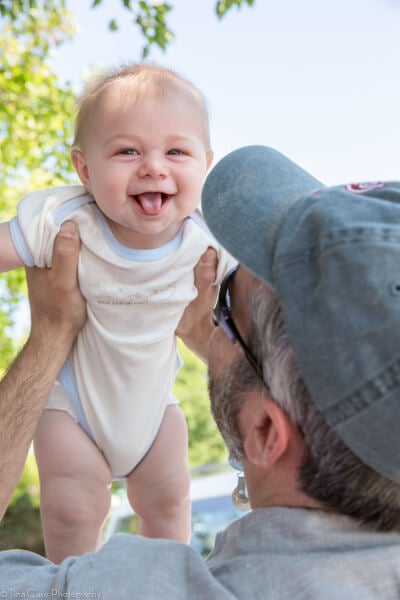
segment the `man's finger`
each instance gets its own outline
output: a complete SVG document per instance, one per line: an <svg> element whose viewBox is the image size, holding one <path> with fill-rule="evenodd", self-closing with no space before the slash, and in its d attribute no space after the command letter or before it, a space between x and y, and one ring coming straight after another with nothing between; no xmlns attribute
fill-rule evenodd
<svg viewBox="0 0 400 600"><path fill-rule="evenodd" d="M215 249L209 247L202 256L199 261L195 268L195 283L196 287L199 291L208 288L214 282L216 278L217 268L217 254Z"/></svg>
<svg viewBox="0 0 400 600"><path fill-rule="evenodd" d="M76 285L78 261L79 257L80 241L76 224L71 221L67 221L61 225L59 234L57 236L54 243L53 262L52 264L53 272L63 279L63 286Z"/></svg>

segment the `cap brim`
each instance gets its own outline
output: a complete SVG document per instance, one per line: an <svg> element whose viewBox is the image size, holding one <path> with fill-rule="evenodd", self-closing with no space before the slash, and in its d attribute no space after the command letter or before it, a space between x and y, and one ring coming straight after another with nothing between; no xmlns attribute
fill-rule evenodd
<svg viewBox="0 0 400 600"><path fill-rule="evenodd" d="M255 275L270 285L274 287L272 271L275 243L284 218L291 206L303 195L321 187L321 183L283 155L273 149L263 146L246 146L227 155L212 169L205 183L202 196L202 209L208 226L217 239L235 258Z"/></svg>

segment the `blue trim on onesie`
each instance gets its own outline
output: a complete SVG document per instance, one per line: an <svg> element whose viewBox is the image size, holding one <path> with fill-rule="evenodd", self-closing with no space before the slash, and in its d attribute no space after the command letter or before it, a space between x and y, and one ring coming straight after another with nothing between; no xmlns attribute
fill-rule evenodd
<svg viewBox="0 0 400 600"><path fill-rule="evenodd" d="M117 255L129 260L140 262L149 262L159 260L167 257L175 252L179 247L182 241L183 233L183 226L176 236L169 242L161 247L150 249L136 249L127 247L121 244L114 236L109 225L104 216L95 204L93 207L102 230L104 238L109 246Z"/></svg>
<svg viewBox="0 0 400 600"><path fill-rule="evenodd" d="M72 199L61 204L54 212L53 220L56 225L60 225L66 220L70 213L80 208L85 205L91 204L95 204L94 200L90 200L88 203L88 195L87 193L83 195Z"/></svg>
<svg viewBox="0 0 400 600"><path fill-rule="evenodd" d="M96 443L89 427L86 417L84 413L75 379L72 368L68 359L64 364L58 376L58 378L69 398L75 416L78 422L81 427L94 443Z"/></svg>
<svg viewBox="0 0 400 600"><path fill-rule="evenodd" d="M31 267L35 265L34 259L27 244L19 223L18 217L16 216L9 221L9 228L11 239L18 254L25 266ZM55 210L53 220L55 225L58 226L75 210L89 203L94 203L94 200L88 202L87 198L89 194L85 194L64 203Z"/></svg>
<svg viewBox="0 0 400 600"><path fill-rule="evenodd" d="M9 223L9 229L11 238L15 248L18 254L24 265L30 267L34 266L34 259L26 242L20 226L17 217L13 217Z"/></svg>

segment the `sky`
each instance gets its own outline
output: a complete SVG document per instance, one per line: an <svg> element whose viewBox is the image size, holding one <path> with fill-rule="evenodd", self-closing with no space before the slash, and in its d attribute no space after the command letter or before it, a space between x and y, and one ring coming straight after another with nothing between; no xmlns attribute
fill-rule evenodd
<svg viewBox="0 0 400 600"><path fill-rule="evenodd" d="M216 161L235 148L251 144L263 144L281 151L327 185L349 182L400 179L400 76L400 0L254 0L253 7L234 8L220 21L214 14L215 0L169 0L175 5L167 20L176 37L165 52L152 51L150 59L175 70L195 83L206 97L210 113L212 143ZM77 20L80 29L73 42L63 45L51 62L60 79L73 83L78 92L93 67L114 67L123 62L140 60L142 40L127 11L123 9L119 0L105 0L97 9L90 9L91 0L68 0L67 4ZM108 31L107 24L114 16L119 21L120 29L115 33Z"/></svg>

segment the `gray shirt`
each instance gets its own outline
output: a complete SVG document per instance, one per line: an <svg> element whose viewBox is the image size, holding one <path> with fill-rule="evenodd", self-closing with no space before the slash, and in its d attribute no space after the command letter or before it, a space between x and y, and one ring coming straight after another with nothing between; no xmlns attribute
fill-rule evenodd
<svg viewBox="0 0 400 600"><path fill-rule="evenodd" d="M244 600L311 600L315 599L328 600L398 600L400 596L400 534L375 533L363 530L351 519L323 511L281 508L257 509L232 524L217 537L215 549L206 561L190 547L172 541L144 539L138 536L116 535L96 553L90 553L78 558L68 558L59 567L36 555L19 550L0 553L0 598L98 599L183 600L204 600L240 598Z"/></svg>

